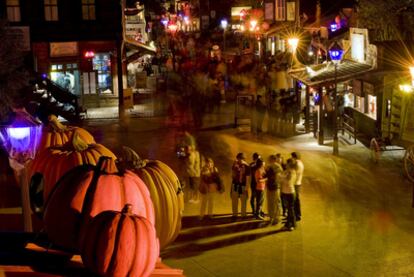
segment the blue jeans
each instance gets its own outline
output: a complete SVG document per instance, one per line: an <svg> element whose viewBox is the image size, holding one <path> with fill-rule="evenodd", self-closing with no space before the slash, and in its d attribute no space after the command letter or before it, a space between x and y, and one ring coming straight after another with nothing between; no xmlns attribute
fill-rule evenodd
<svg viewBox="0 0 414 277"><path fill-rule="evenodd" d="M281 196L284 201L286 205L287 213L287 220L285 224L285 226L289 228L292 227L296 227L296 219L294 211L294 208L295 194L290 194L282 193Z"/></svg>

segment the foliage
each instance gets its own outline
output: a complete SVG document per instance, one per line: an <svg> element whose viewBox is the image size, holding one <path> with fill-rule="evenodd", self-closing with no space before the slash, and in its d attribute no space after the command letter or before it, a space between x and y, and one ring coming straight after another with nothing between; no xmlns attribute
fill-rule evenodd
<svg viewBox="0 0 414 277"><path fill-rule="evenodd" d="M19 99L18 94L28 83L28 75L26 70L24 67L24 57L23 53L19 48L19 42L12 36L8 32L8 24L5 20L0 20L0 97L0 123L6 120L10 111L11 107L20 103L16 103L16 99Z"/></svg>
<svg viewBox="0 0 414 277"><path fill-rule="evenodd" d="M371 36L374 41L383 41L405 39L411 33L410 31L414 26L413 21L412 11L408 13L406 12L413 9L413 5L411 0L357 0L358 22L358 26L369 29Z"/></svg>

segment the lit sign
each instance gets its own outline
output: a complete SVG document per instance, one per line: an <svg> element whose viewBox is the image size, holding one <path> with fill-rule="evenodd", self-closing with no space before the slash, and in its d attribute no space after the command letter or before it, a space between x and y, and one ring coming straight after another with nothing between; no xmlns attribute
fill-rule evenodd
<svg viewBox="0 0 414 277"><path fill-rule="evenodd" d="M358 62L365 62L365 46L364 41L365 39L363 34L352 33L351 36L351 55L352 59Z"/></svg>

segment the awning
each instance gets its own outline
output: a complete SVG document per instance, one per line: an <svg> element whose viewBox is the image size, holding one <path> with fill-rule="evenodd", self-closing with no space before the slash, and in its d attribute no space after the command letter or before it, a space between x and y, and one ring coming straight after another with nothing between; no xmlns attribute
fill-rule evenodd
<svg viewBox="0 0 414 277"><path fill-rule="evenodd" d="M127 59L127 62L132 62L136 60L142 56L146 54L152 54L156 53L156 48L137 42L129 40L125 40L125 46L132 51L127 51L126 55Z"/></svg>
<svg viewBox="0 0 414 277"><path fill-rule="evenodd" d="M291 77L300 81L309 86L313 86L333 82L335 81L335 65L331 62L321 64L308 66L290 70L288 73ZM340 82L356 78L361 75L376 68L375 66L370 64L360 63L350 60L343 60L337 67L336 80Z"/></svg>

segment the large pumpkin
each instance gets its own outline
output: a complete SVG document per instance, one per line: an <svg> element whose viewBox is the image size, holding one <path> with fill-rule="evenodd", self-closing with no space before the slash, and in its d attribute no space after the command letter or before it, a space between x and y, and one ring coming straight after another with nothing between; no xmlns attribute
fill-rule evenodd
<svg viewBox="0 0 414 277"><path fill-rule="evenodd" d="M44 129L40 143L38 149L40 150L45 149L49 147L57 146L70 145L73 138L75 131L80 137L80 138L88 144L92 144L96 143L92 135L86 130L82 128L73 126L68 126L64 125L59 121L55 115L51 115L48 117L49 121L49 126Z"/></svg>
<svg viewBox="0 0 414 277"><path fill-rule="evenodd" d="M84 164L96 165L101 156L107 156L113 159L117 159L111 151L101 144L88 144L82 139L80 134L76 131L73 136L71 145L51 147L44 149L37 154L32 164L30 176L34 176L36 173L36 177L40 179L39 174L41 174L43 178L43 200L46 201L50 193L57 182L64 174L74 167Z"/></svg>
<svg viewBox="0 0 414 277"><path fill-rule="evenodd" d="M101 276L115 277L136 276L149 276L154 269L159 253L159 247L154 226L145 218L132 214L132 210L131 205L126 205L121 212L111 211L102 212L92 219L88 229L85 229L85 239L81 249L82 260L85 266L93 272Z"/></svg>
<svg viewBox="0 0 414 277"><path fill-rule="evenodd" d="M80 237L80 228L87 228L88 223L93 217L102 212L108 210L121 211L125 204L129 203L133 205L133 213L144 217L154 224L154 208L150 198L149 191L141 179L135 174L127 169L125 172L117 172L113 159L102 157L96 166L88 165L84 165L73 168L60 179L52 193L45 204L44 219L46 232L52 243L70 250L78 250L79 242L83 240Z"/></svg>
<svg viewBox="0 0 414 277"><path fill-rule="evenodd" d="M161 250L170 243L174 241L178 235L181 229L181 221L184 205L183 193L178 178L172 169L163 162L156 160L141 160L137 154L130 147L124 147L121 156L121 161L126 163L128 167L140 177L148 187L155 210L155 226L157 231L157 235L160 241Z"/></svg>

